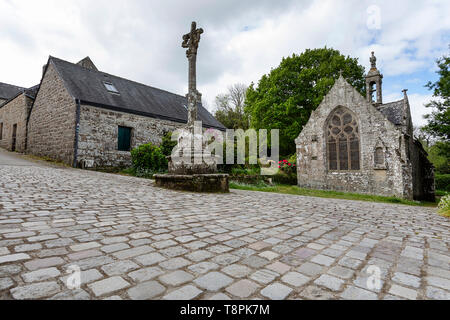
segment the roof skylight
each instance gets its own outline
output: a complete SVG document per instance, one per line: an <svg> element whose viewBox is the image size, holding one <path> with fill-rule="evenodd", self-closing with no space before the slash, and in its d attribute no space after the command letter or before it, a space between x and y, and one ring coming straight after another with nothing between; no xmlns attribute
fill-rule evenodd
<svg viewBox="0 0 450 320"><path fill-rule="evenodd" d="M105 87L109 92L117 94L121 94L120 93L117 89L112 83L108 82L103 82Z"/></svg>

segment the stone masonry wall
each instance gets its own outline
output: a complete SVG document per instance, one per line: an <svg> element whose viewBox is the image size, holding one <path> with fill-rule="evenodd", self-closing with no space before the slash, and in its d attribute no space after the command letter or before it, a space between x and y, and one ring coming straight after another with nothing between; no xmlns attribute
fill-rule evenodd
<svg viewBox="0 0 450 320"><path fill-rule="evenodd" d="M108 110L92 106L82 105L80 115L80 124L77 163L90 162L95 167L110 167L129 166L131 163L131 152L118 151L118 127L123 126L132 128L131 139L131 149L150 142L159 145L165 132L172 131L185 127L185 124L136 115Z"/></svg>
<svg viewBox="0 0 450 320"><path fill-rule="evenodd" d="M32 100L23 94L21 94L11 101L0 108L0 123L3 123L3 131L2 138L0 141L0 147L12 151L13 135L13 128L14 124L17 124L16 139L16 145L15 150L18 152L25 152L26 136L26 124L28 113L32 103Z"/></svg>
<svg viewBox="0 0 450 320"><path fill-rule="evenodd" d="M411 165L406 157L405 147L402 143L402 133L347 82L341 77L319 107L313 114L296 141L297 146L298 170L298 176L299 186L303 187L390 196L412 199L412 192ZM357 118L360 132L360 161L361 171L329 171L327 162L326 127L329 116L339 105L351 110ZM377 147L382 147L385 155L385 164L381 166L375 166L375 152Z"/></svg>
<svg viewBox="0 0 450 320"><path fill-rule="evenodd" d="M51 62L44 77L39 91L32 109L28 126L28 141L27 152L39 156L48 157L65 163L69 165L73 165L75 133L76 111L76 105L73 98L66 89L63 81L59 75Z"/></svg>

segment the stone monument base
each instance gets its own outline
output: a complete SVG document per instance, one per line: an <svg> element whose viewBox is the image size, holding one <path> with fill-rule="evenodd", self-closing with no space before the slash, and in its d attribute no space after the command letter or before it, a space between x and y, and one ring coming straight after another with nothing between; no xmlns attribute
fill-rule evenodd
<svg viewBox="0 0 450 320"><path fill-rule="evenodd" d="M229 193L229 175L225 174L200 174L186 175L166 174L161 175L155 175L156 186L175 190L186 191L208 193Z"/></svg>

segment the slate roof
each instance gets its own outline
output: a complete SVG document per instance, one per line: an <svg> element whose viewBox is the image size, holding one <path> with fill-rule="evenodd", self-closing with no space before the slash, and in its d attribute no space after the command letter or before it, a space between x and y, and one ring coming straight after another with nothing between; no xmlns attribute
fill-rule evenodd
<svg viewBox="0 0 450 320"><path fill-rule="evenodd" d="M396 125L401 125L403 122L403 117L404 103L405 103L404 99L401 100L385 104L382 105L377 107L380 112L382 112L389 121Z"/></svg>
<svg viewBox="0 0 450 320"><path fill-rule="evenodd" d="M34 99L35 99L37 93L39 89L40 85L36 85L30 88L26 89L23 90L25 94L26 95L31 98Z"/></svg>
<svg viewBox="0 0 450 320"><path fill-rule="evenodd" d="M10 97L4 102L0 104L0 107L2 107L6 105L10 102L15 99L19 96L24 93L26 96L34 100L38 91L40 85L36 85L30 88L19 88L18 86L19 89L14 95Z"/></svg>
<svg viewBox="0 0 450 320"><path fill-rule="evenodd" d="M187 107L187 98L176 94L102 72L86 68L51 56L49 61L56 67L57 71L64 81L69 92L75 99L79 99L82 104L91 105L113 110L141 115L184 123L187 123L188 116ZM226 128L212 116L200 103L198 113L200 119L205 127L215 128L223 130ZM110 93L105 87L104 82L108 82L113 84L120 94Z"/></svg>
<svg viewBox="0 0 450 320"><path fill-rule="evenodd" d="M9 100L11 98L15 96L20 92L24 90L24 88L0 82L0 98L3 99Z"/></svg>

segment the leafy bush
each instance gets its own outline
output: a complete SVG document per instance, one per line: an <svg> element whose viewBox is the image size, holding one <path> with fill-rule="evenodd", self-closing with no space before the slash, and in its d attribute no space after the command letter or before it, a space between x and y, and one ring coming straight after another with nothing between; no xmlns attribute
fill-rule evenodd
<svg viewBox="0 0 450 320"><path fill-rule="evenodd" d="M161 145L160 146L161 151L163 154L163 155L167 157L171 156L173 150L177 144L177 141L172 141L172 132L168 132L163 136Z"/></svg>
<svg viewBox="0 0 450 320"><path fill-rule="evenodd" d="M442 198L440 202L438 207L439 209L439 213L446 216L450 216L450 195L446 195L446 196Z"/></svg>
<svg viewBox="0 0 450 320"><path fill-rule="evenodd" d="M450 192L450 174L436 174L435 178L436 184L436 188L437 190L448 191Z"/></svg>
<svg viewBox="0 0 450 320"><path fill-rule="evenodd" d="M260 175L261 170L257 167L249 168L247 168L236 167L231 170L232 175L249 175L251 176L256 175Z"/></svg>
<svg viewBox="0 0 450 320"><path fill-rule="evenodd" d="M168 162L166 158L159 147L158 147L150 143L139 146L131 151L132 161L133 166L137 171L150 170L155 173L156 172L162 172L167 170Z"/></svg>
<svg viewBox="0 0 450 320"><path fill-rule="evenodd" d="M272 179L273 183L277 184L288 185L296 185L298 184L297 180L297 176L296 173L292 173L280 172L272 177Z"/></svg>
<svg viewBox="0 0 450 320"><path fill-rule="evenodd" d="M297 163L297 154L293 154L290 158L289 156L288 162L289 162L296 165Z"/></svg>
<svg viewBox="0 0 450 320"><path fill-rule="evenodd" d="M436 190L436 197L443 197L447 195L450 195L450 192L446 191L438 190Z"/></svg>

